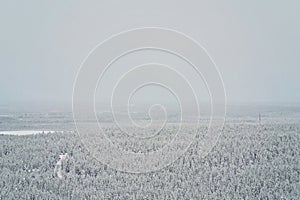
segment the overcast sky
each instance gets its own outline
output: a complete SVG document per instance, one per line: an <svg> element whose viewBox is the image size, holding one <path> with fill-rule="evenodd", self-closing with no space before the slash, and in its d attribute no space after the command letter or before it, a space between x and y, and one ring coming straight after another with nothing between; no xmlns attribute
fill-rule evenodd
<svg viewBox="0 0 300 200"><path fill-rule="evenodd" d="M229 102L300 102L300 37L300 1L234 1L100 1L1 1L0 6L0 97L0 104L31 103L47 102L71 104L73 83L79 66L92 48L113 34L133 28L152 26L174 29L184 33L194 38L206 48L217 64L223 77Z"/></svg>

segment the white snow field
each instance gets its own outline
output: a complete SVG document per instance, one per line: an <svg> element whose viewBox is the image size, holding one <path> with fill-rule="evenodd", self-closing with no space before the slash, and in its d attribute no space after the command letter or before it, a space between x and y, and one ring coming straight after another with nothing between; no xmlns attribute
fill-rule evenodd
<svg viewBox="0 0 300 200"><path fill-rule="evenodd" d="M47 130L19 130L15 131L0 131L0 135L15 135L19 136L30 135L42 134L57 133L55 132L59 133L63 133L63 131L59 131Z"/></svg>

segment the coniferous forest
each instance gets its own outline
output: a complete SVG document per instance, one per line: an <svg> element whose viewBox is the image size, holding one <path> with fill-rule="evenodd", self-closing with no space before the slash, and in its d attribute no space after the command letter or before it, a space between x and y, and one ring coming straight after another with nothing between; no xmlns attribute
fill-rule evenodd
<svg viewBox="0 0 300 200"><path fill-rule="evenodd" d="M300 128L298 123L266 123L261 125L254 123L233 122L226 124L222 133L216 145L206 157L202 158L197 156L197 140L184 155L170 165L158 171L148 173L134 174L117 171L93 158L84 146L75 132L54 133L23 136L0 135L0 199L299 199L300 195ZM61 155L68 155L60 164L62 177L58 177L55 170Z"/></svg>

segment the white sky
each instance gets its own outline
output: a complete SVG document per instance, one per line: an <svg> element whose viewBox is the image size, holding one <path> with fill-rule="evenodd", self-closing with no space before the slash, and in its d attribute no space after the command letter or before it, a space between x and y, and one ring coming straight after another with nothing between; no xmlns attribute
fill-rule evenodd
<svg viewBox="0 0 300 200"><path fill-rule="evenodd" d="M177 30L194 38L206 48L217 64L223 76L229 102L300 102L300 63L299 59L300 51L300 1L230 1L105 1L100 2L94 1L1 1L0 6L0 104L10 104L26 102L35 103L42 102L71 103L73 83L79 66L90 50L99 43L113 34L133 28L149 26L165 27Z"/></svg>

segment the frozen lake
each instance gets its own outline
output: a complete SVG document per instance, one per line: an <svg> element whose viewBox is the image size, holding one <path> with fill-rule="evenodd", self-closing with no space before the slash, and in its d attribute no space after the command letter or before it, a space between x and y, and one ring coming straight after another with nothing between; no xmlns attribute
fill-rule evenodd
<svg viewBox="0 0 300 200"><path fill-rule="evenodd" d="M44 134L59 132L59 133L63 133L63 131L59 131L47 130L19 130L17 131L0 131L0 135L16 135L20 136L27 135Z"/></svg>

